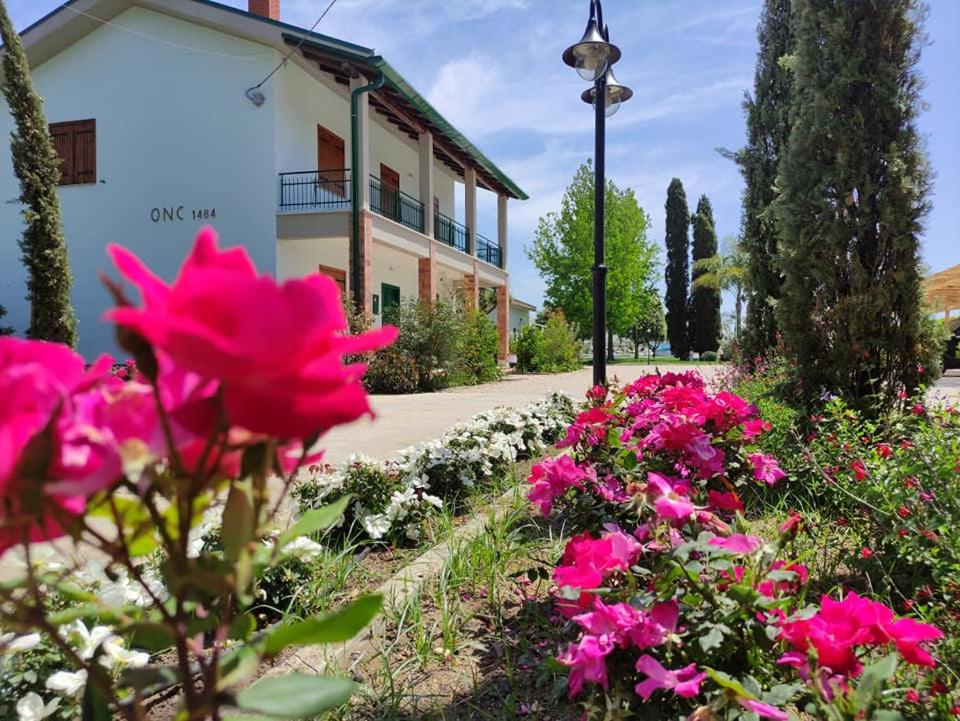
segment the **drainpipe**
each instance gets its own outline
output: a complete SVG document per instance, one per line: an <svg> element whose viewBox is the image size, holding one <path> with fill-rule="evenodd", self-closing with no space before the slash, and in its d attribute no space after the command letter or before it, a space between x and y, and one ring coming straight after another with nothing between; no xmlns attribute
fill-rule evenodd
<svg viewBox="0 0 960 721"><path fill-rule="evenodd" d="M359 237L360 221L360 182L368 182L366 178L359 178L359 147L357 141L359 129L359 102L361 94L370 92L381 88L386 80L382 71L378 71L378 75L370 84L356 88L351 93L351 190L352 202L351 269L351 289L355 306L359 312L363 307L363 299L360 286L360 241Z"/></svg>

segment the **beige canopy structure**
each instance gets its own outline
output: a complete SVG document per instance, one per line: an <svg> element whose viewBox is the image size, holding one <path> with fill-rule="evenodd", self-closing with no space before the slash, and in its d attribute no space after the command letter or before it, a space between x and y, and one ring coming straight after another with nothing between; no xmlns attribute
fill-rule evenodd
<svg viewBox="0 0 960 721"><path fill-rule="evenodd" d="M933 308L944 312L944 321L949 327L951 319L951 311L960 310L960 264L934 274L924 280L923 285L927 299Z"/></svg>

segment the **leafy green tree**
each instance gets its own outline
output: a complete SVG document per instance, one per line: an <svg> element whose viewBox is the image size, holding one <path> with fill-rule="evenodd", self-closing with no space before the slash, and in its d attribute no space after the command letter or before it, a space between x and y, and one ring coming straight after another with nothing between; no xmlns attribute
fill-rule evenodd
<svg viewBox="0 0 960 721"><path fill-rule="evenodd" d="M934 366L923 341L919 247L924 218L929 208L930 173L916 125L922 82L917 70L923 40L924 9L917 0L888 0L872 3L852 3L845 0L795 0L794 117L789 143L778 172L779 195L774 207L780 228L779 257L785 280L778 312L787 351L796 358L805 393L814 398L825 390L838 393L859 408L877 411L896 403L898 390L915 388L922 376L921 366Z"/></svg>
<svg viewBox="0 0 960 721"><path fill-rule="evenodd" d="M689 359L690 354L688 320L689 254L689 232L690 216L682 183L679 179L673 178L668 186L665 213L667 261L665 274L666 286L666 314L667 334L672 354L676 357L684 360Z"/></svg>
<svg viewBox="0 0 960 721"><path fill-rule="evenodd" d="M52 144L41 100L33 88L28 62L19 37L12 25L4 1L0 0L0 36L4 45L3 66L5 80L3 92L16 125L16 130L11 136L11 149L14 172L20 181L20 202L25 206L23 213L26 225L20 244L23 262L28 272L28 299L31 307L29 327L26 334L30 338L61 342L75 347L77 340L77 320L70 302L71 275L67 248L62 234L59 199L56 191L60 176L60 162Z"/></svg>
<svg viewBox="0 0 960 721"><path fill-rule="evenodd" d="M592 335L592 293L594 182L592 167L589 161L579 167L561 202L561 209L540 219L532 247L527 249L527 254L546 281L545 301L548 306L562 310L567 318L578 326L584 338ZM607 278L607 304L608 350L613 353L612 335L628 335L641 307L644 288L650 284L656 265L657 247L646 238L648 219L631 189L621 189L609 180L605 192L605 226Z"/></svg>
<svg viewBox="0 0 960 721"><path fill-rule="evenodd" d="M652 357L658 347L667 337L666 321L662 304L656 293L651 293L652 302L647 305L646 311L639 319L634 328L634 358L639 359L639 347L643 346L648 352L648 362Z"/></svg>
<svg viewBox="0 0 960 721"><path fill-rule="evenodd" d="M13 327L7 326L0 324L0 336L8 335L12 335L14 331ZM0 322L6 316L7 312L4 306L0 305Z"/></svg>
<svg viewBox="0 0 960 721"><path fill-rule="evenodd" d="M743 104L747 128L747 145L736 153L723 153L738 163L745 182L741 225L742 243L747 256L745 284L748 304L742 342L748 358L762 355L775 345L779 328L775 311L781 293L782 275L776 261L779 232L776 217L771 208L776 196L776 177L779 163L786 150L790 134L791 80L788 61L793 45L791 0L764 0L757 32L759 47L756 64L753 94L746 96Z"/></svg>
<svg viewBox="0 0 960 721"><path fill-rule="evenodd" d="M706 195L702 195L699 200L696 211L692 218L693 234L692 257L693 263L691 301L692 312L689 322L692 349L698 353L718 350L722 331L722 324L720 312L721 303L720 290L707 284L697 284L697 279L704 271L697 268L697 262L717 256L718 246L711 203Z"/></svg>
<svg viewBox="0 0 960 721"><path fill-rule="evenodd" d="M734 323L734 337L739 343L741 339L742 311L745 290L744 283L747 271L748 258L738 238L731 241L727 239L724 252L713 256L695 261L693 266L694 274L693 288L708 288L718 292L733 291L735 304Z"/></svg>

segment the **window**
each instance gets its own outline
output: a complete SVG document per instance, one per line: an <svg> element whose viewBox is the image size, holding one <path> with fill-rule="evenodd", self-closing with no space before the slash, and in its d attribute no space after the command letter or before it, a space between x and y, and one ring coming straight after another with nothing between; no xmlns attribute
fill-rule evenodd
<svg viewBox="0 0 960 721"><path fill-rule="evenodd" d="M61 172L60 185L91 184L97 182L96 167L96 120L85 120L50 124L49 130L55 150L60 159L60 168Z"/></svg>

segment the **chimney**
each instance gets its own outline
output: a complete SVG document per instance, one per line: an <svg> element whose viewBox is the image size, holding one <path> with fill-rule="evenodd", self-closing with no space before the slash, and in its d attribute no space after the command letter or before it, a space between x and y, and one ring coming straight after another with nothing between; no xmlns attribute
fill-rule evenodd
<svg viewBox="0 0 960 721"><path fill-rule="evenodd" d="M249 13L254 14L273 20L280 20L280 0L248 0L248 9Z"/></svg>

